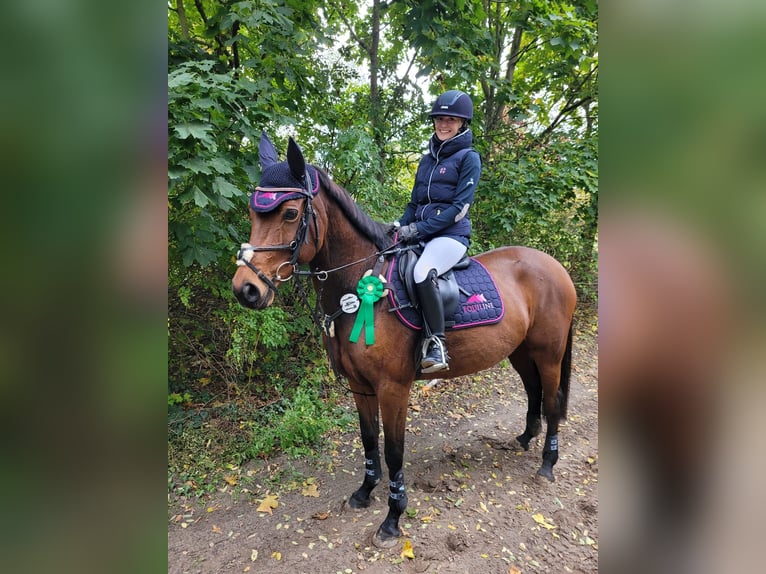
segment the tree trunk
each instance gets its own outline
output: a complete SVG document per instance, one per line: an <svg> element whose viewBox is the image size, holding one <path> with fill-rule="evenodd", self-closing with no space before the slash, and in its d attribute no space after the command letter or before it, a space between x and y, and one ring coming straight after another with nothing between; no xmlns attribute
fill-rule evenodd
<svg viewBox="0 0 766 574"><path fill-rule="evenodd" d="M385 155L384 127L382 123L383 116L378 83L379 68L378 61L378 56L380 37L380 27L381 9L380 0L373 0L371 28L371 38L369 46L370 71L370 109L369 118L373 133L373 140L378 151L379 164L376 170L377 180L382 183L384 179L384 173L382 167L384 165Z"/></svg>
<svg viewBox="0 0 766 574"><path fill-rule="evenodd" d="M179 26L181 30L181 34L184 40L190 40L189 26L183 2L183 0L176 0L176 9L178 16L179 22Z"/></svg>

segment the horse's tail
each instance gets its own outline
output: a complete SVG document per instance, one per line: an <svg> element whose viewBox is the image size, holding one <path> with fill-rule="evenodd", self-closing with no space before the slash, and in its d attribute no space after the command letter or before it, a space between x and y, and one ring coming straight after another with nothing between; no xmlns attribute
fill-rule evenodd
<svg viewBox="0 0 766 574"><path fill-rule="evenodd" d="M573 336L573 321L569 329L565 352L562 359L559 389L559 400L560 416L562 420L566 419L567 413L568 400L570 383L571 367L572 344Z"/></svg>

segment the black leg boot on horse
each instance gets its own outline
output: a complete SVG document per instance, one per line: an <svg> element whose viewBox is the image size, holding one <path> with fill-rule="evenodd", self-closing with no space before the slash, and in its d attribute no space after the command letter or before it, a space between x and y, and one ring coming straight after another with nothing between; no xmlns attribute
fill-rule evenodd
<svg viewBox="0 0 766 574"><path fill-rule="evenodd" d="M421 308L424 324L426 350L421 361L421 373L431 373L450 369L448 363L449 359L446 349L445 326L444 312L437 283L437 273L435 269L431 269L428 274L426 280L421 283L416 283L415 287Z"/></svg>

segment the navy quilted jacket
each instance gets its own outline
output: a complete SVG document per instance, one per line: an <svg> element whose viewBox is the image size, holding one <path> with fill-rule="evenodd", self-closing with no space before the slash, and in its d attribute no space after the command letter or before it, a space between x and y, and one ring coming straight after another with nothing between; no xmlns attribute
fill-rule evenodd
<svg viewBox="0 0 766 574"><path fill-rule="evenodd" d="M420 237L427 241L437 236L449 236L468 246L471 233L471 224L468 215L468 210L473 201L475 190L479 180L481 169L480 155L472 148L473 136L469 129L442 143L434 134L429 143L429 152L423 156L419 164L410 200L400 221L402 226L415 222Z"/></svg>

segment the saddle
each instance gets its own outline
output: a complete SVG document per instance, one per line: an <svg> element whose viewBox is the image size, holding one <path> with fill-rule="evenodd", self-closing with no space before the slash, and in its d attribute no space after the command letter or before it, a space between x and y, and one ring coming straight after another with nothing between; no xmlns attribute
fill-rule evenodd
<svg viewBox="0 0 766 574"><path fill-rule="evenodd" d="M465 257L449 271L438 278L439 291L445 310L445 329L450 330L474 327L496 323L501 320L504 314L504 305L498 289L490 273L476 258ZM389 266L386 277L390 309L405 326L414 330L422 330L422 315L416 301L414 286L413 269L419 255L417 251L408 249L397 254Z"/></svg>
<svg viewBox="0 0 766 574"><path fill-rule="evenodd" d="M453 327L455 323L454 317L458 307L461 290L454 271L468 268L471 262L471 258L466 255L449 270L437 278L438 288L444 310L445 322L445 327ZM422 252L422 247L416 247L403 252L398 256L397 269L398 277L406 292L408 303L407 304L419 310L419 305L415 289L414 270L415 265ZM471 295L463 291L466 296Z"/></svg>

